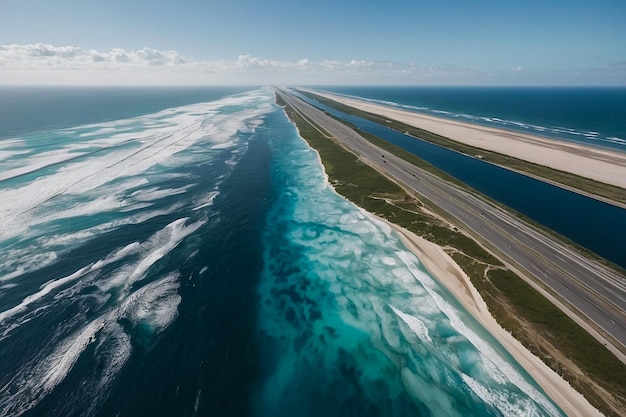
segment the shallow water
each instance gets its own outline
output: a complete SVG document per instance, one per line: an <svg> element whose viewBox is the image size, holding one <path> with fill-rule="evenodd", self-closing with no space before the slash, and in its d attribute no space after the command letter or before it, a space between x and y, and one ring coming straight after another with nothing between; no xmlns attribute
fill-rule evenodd
<svg viewBox="0 0 626 417"><path fill-rule="evenodd" d="M517 211L548 228L620 266L626 267L626 241L620 238L626 233L626 209L571 191L446 148L402 133L362 118L346 114L311 100L316 105L372 134L382 138L412 153L489 197Z"/></svg>
<svg viewBox="0 0 626 417"><path fill-rule="evenodd" d="M0 234L0 414L38 416L107 415L213 415L236 416L296 415L563 415L530 378L424 269L390 228L335 194L326 181L316 153L303 142L280 108L273 105L271 90L261 89L134 117L27 133L0 141L2 222Z"/></svg>

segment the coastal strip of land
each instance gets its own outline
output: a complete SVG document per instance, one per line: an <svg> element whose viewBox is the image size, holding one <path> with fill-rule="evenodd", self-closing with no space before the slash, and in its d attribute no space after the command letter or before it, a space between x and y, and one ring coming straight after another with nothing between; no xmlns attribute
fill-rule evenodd
<svg viewBox="0 0 626 417"><path fill-rule="evenodd" d="M322 92L316 90L315 94L363 111L380 115L448 138L474 147L491 151L562 171L570 172L579 176L626 189L626 154L606 149L588 146L581 144L551 139L523 133L479 125L422 114L371 102Z"/></svg>
<svg viewBox="0 0 626 417"><path fill-rule="evenodd" d="M296 109L305 113L318 125L330 130L337 141L379 172L406 188L411 193L425 197L445 215L473 237L486 246L520 276L583 327L618 356L626 364L626 287L620 273L590 259L571 247L550 236L516 216L473 193L417 166L404 155L391 151L385 142L374 144L375 137L366 139L349 127L298 99L288 96Z"/></svg>
<svg viewBox="0 0 626 417"><path fill-rule="evenodd" d="M368 161L365 148L372 146L376 157L380 158L381 150L360 137L361 147L356 151L344 141L357 133L319 111L317 116L329 119L321 121L308 118L316 111L310 109L305 111L306 115L298 113L307 107L292 95L278 93L279 101L285 99L287 105L301 108L300 110L286 109L307 141L316 135L330 139L316 140L308 143L322 154L327 173L332 171L331 183L337 191L366 209L402 226L398 231L405 240L406 246L414 250L436 277L440 279L474 316L491 317L474 287L482 280L490 284L498 279L502 282L523 282L473 241L457 230L454 224L442 225L446 221L439 216L422 218L429 209L406 199L406 194L397 192L381 184L380 178L360 170ZM505 331L493 323L485 325L534 377L551 397L570 415L597 415L597 411L558 375L567 375L569 381L575 381L578 389L607 415L618 415L625 410L623 396L614 387L623 387L622 363L608 353L597 355L598 349L605 349L598 343L589 362L613 363L617 365L601 365L602 369L596 370L595 374L605 374L605 381L597 386L587 374L593 374L588 369L580 368L576 362L581 356L571 361L568 352L558 352L569 343L565 340L572 331L573 323L562 326L561 333L555 332L559 345L552 341L552 350L532 349L537 353L554 369L559 369L558 374L548 368L526 349L521 347L508 332L512 331L509 325ZM400 160L383 150L386 159L375 169L398 184L411 180L421 182L426 180L428 175L410 164L402 165ZM348 149L358 161L349 166L328 156L337 150L323 150L335 139L335 147ZM546 328L531 329L530 345L535 346L536 339L543 339ZM385 170L396 164L408 177L400 180ZM355 185L348 179L366 176L360 184L367 188L354 193ZM584 346L593 345L598 342L585 339L585 331L579 330L574 339L584 340ZM518 317L517 313L506 302L502 305L504 313ZM514 331L516 338L522 337L528 323L532 327L539 323L526 322L519 331ZM414 235L406 229L419 229L419 233L437 246ZM494 300L497 304L502 301L491 298L488 303L489 313L493 312ZM525 292L523 298L535 305L537 294L527 297ZM618 373L603 372L609 367ZM476 210L472 207L464 207L471 212ZM535 290L524 288L529 294ZM441 246L446 248L443 256ZM470 284L468 274L473 277ZM437 189L436 194L444 193ZM347 169L351 172L339 172ZM528 338L524 344L528 347Z"/></svg>
<svg viewBox="0 0 626 417"><path fill-rule="evenodd" d="M400 236L406 247L410 250L421 260L432 275L448 289L461 304L490 334L494 336L525 370L529 373L548 395L570 417L602 416L600 412L596 409L580 394L571 387L568 383L528 350L517 340L500 326L490 314L485 303L473 286L469 278L464 272L442 248L391 222L387 222Z"/></svg>

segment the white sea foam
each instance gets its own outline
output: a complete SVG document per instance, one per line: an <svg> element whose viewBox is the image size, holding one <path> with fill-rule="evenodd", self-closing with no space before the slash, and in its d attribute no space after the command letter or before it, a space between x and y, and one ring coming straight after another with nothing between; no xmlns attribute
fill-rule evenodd
<svg viewBox="0 0 626 417"><path fill-rule="evenodd" d="M103 259L96 262L91 266L91 270L95 270L100 269L110 264L118 261L128 256L133 255L137 253L141 250L141 245L137 242L133 242L120 249L115 251Z"/></svg>
<svg viewBox="0 0 626 417"><path fill-rule="evenodd" d="M11 151L16 150L18 150L24 147L24 140L19 138L15 138L11 139L4 139L0 140L0 150L5 149L7 149Z"/></svg>
<svg viewBox="0 0 626 417"><path fill-rule="evenodd" d="M140 213L123 218L103 223L90 228L64 234L50 234L40 237L20 248L7 251L4 258L0 264L0 271L6 271L0 277L0 282L10 280L25 274L42 268L55 262L58 258L57 251L62 251L68 247L73 247L85 242L93 237L125 225L141 223L158 216L170 214L178 210L182 205L178 203L166 208Z"/></svg>
<svg viewBox="0 0 626 417"><path fill-rule="evenodd" d="M97 341L96 351L106 360L100 362L104 367L98 382L99 387L105 387L120 371L130 356L131 352L130 338L123 331L118 322L122 317L137 321L146 321L154 331L163 331L176 317L180 296L176 293L179 285L177 273L172 273L139 289L122 302L119 306L101 315L56 345L53 350L42 359L21 368L12 378L10 383L1 388L0 409L3 415L13 414L20 415L35 406L46 395L63 381L88 346ZM8 391L9 384L14 387Z"/></svg>
<svg viewBox="0 0 626 417"><path fill-rule="evenodd" d="M112 317L109 314L104 317L97 319L90 323L75 336L71 337L55 349L55 350L44 362L43 368L45 369L39 383L42 385L42 390L46 393L51 391L67 374L87 346L95 340L96 333L103 329L108 320Z"/></svg>
<svg viewBox="0 0 626 417"><path fill-rule="evenodd" d="M15 287L19 284L12 283L8 283L10 284L5 284L1 286L0 285L0 290L5 289L10 289Z"/></svg>
<svg viewBox="0 0 626 417"><path fill-rule="evenodd" d="M58 164L72 158L76 157L76 155L68 155L67 151L63 150L55 150L33 155L28 152L24 152L14 153L13 156L28 154L28 158L23 158L15 159L11 162L0 165L1 170L0 173L0 182L12 178L34 172L48 166ZM27 165L23 165L25 160L27 161Z"/></svg>
<svg viewBox="0 0 626 417"><path fill-rule="evenodd" d="M406 314L402 312L393 306L390 306L395 313L397 315L401 318L422 341L428 342L432 342L428 329L423 322L416 317Z"/></svg>
<svg viewBox="0 0 626 417"><path fill-rule="evenodd" d="M71 249L96 236L124 225L140 223L163 214L170 214L189 204L204 206L211 204L218 193L217 189L202 199L188 195L193 185L177 170L193 163L210 164L214 155L230 155L230 164L236 164L246 147L245 138L263 124L263 115L272 110L266 94L252 94L216 102L190 106L130 120L113 122L78 128L57 133L65 140L50 141L39 149L28 149L28 153L12 149L4 142L3 154L8 160L1 171L6 176L31 172L37 175L12 179L10 188L0 180L1 217L0 240L13 239L0 264L3 282L50 264ZM15 415L29 410L64 380L84 353L94 348L98 361L97 380L84 379L82 390L105 390L127 361L131 353L130 335L117 323L123 317L133 331L158 334L175 320L181 298L178 292L178 274L170 271L164 278L146 284L156 264L207 221L203 220L188 224L184 217L169 224L146 240L126 244L69 275L46 282L0 314L2 338L13 337L12 330L43 316L47 317L73 303L89 306L90 315L97 311L95 320L82 312L60 323L49 340L42 341L41 349L0 388L0 415ZM178 202L166 207L155 201L176 194ZM17 280L1 287L4 296L22 284ZM187 181L187 186L175 187L161 185L173 179ZM223 172L218 181L228 177ZM26 147L27 141L15 144Z"/></svg>
<svg viewBox="0 0 626 417"><path fill-rule="evenodd" d="M220 192L218 191L213 191L209 193L201 200L204 200L204 202L193 209L194 211L203 208L207 207L212 206L216 197L219 196Z"/></svg>
<svg viewBox="0 0 626 417"><path fill-rule="evenodd" d="M432 286L425 286L441 311L447 316L452 326L471 343L475 346L480 353L480 366L473 368L480 373L481 379L488 380L492 383L504 388L508 384L517 387L536 403L540 405L543 410L554 416L561 415L549 400L532 385L513 367L509 361L504 359L502 355L495 350L485 339L480 336L461 319L459 311L436 292L434 291ZM508 415L514 416L525 409L520 407L516 412Z"/></svg>
<svg viewBox="0 0 626 417"><path fill-rule="evenodd" d="M124 332L122 327L117 323L109 323L109 334L107 338L101 338L97 346L95 355L100 361L102 368L92 390L99 397L112 382L131 356L132 351L132 347L129 335ZM92 410L96 404L95 400L91 406Z"/></svg>
<svg viewBox="0 0 626 417"><path fill-rule="evenodd" d="M269 103L246 107L247 103L260 103L268 99L259 92L242 96L228 98L213 102L183 107L137 118L96 125L104 136L84 143L70 143L60 148L29 156L28 160L14 160L20 167L2 170L0 180L30 172L39 172L44 166L58 165L57 169L20 186L0 190L0 198L3 202L0 214L5 221L0 226L0 241L22 235L34 226L52 218L41 218L42 213L48 213L60 196L75 196L92 194L94 198L87 208L74 207L70 215L90 214L117 209L129 204L129 202L107 193L102 193L99 188L120 178L132 178L140 175L156 165L175 165L182 152L200 143L229 147L238 144L238 132L252 132L263 122L263 116L271 110ZM219 109L230 106L243 106L240 111L221 114ZM181 158L188 163L189 154ZM93 153L93 147L101 150ZM133 126L134 130L123 131ZM82 153L85 157L76 159ZM212 123L205 123L210 118Z"/></svg>
<svg viewBox="0 0 626 417"><path fill-rule="evenodd" d="M567 140L576 140L587 144L591 141L605 142L622 145L626 144L626 140L621 139L608 136L603 136L600 132L590 131L582 131L568 127L554 126L546 126L531 124L513 120L502 119L497 117L487 116L480 116L464 113L456 113L443 110L404 104L388 101L331 93L338 95L354 99L398 108L424 114L431 114L444 117L465 120L471 123L476 122L481 122L488 125L496 125L500 127L533 131L540 135L544 135L563 140L564 135ZM585 139L577 139L576 137L585 136Z"/></svg>
<svg viewBox="0 0 626 417"><path fill-rule="evenodd" d="M145 275L149 268L173 249L179 245L182 240L202 226L207 221L198 221L189 225L185 225L187 218L181 218L169 224L161 230L157 232L144 242L137 247L133 246L131 250L138 255L138 259L133 262L128 261L114 273L105 279L99 280L96 284L102 291L107 292L114 288L119 288L123 289L120 296L124 296L132 284L144 278Z"/></svg>
<svg viewBox="0 0 626 417"><path fill-rule="evenodd" d="M607 138L608 141L621 144L626 144L626 139L618 138L620 137L614 137L612 136Z"/></svg>
<svg viewBox="0 0 626 417"><path fill-rule="evenodd" d="M0 398L0 412L4 415L20 415L32 408L64 378L88 344L92 343L96 333L104 327L106 321L101 318L90 323L73 336L67 339L61 344L49 355L40 362L21 369L11 380L11 384L16 387L8 392L8 384L0 389L3 394Z"/></svg>
<svg viewBox="0 0 626 417"><path fill-rule="evenodd" d="M380 379L380 375L400 375L385 381L390 399L403 390L426 406L433 415L460 415L457 401L481 401L507 415L561 415L550 401L517 367L503 350L453 301L446 298L438 283L426 273L418 259L404 247L391 228L332 194L311 160L315 156L299 149L285 155L291 167L299 167L288 172L290 186L280 197L281 213L285 216L284 235L298 251L298 266L306 270L311 282L302 296L315 301L317 307L323 310L320 322L291 324L285 317L285 307L306 311L308 307L286 297L281 300L281 288L290 291L297 280L276 280L273 288L271 269L261 286L261 327L276 340L285 340L285 350L291 353L294 343L313 332L310 342L299 354L284 354L276 366L275 374L266 385L268 403L281 402L277 398L291 383L298 384L298 372L303 363L319 363L329 367L329 375L338 366L333 357L337 350L347 353L359 369L359 378L364 388ZM336 340L330 340L325 330L329 326L336 330ZM458 384L463 375L477 383ZM500 408L498 401L507 403Z"/></svg>
<svg viewBox="0 0 626 417"><path fill-rule="evenodd" d="M42 285L40 291L32 294L24 298L21 303L7 310L0 312L0 325L2 325L5 320L25 310L28 306L44 297L53 290L68 283L76 280L82 277L91 270L91 265L82 268L70 275L62 278L50 281Z"/></svg>
<svg viewBox="0 0 626 417"><path fill-rule="evenodd" d="M2 164L0 164L0 168L5 168L11 163L6 161L7 160L14 157L25 154L30 152L27 150L0 150L0 162L5 162Z"/></svg>
<svg viewBox="0 0 626 417"><path fill-rule="evenodd" d="M115 229L121 226L141 223L158 216L170 214L181 208L181 204L174 204L162 209L143 212L137 214L103 223L93 227L63 234L48 234L37 238L35 242L43 248L55 248L72 247L80 244L95 236ZM56 219L57 217L51 217Z"/></svg>
<svg viewBox="0 0 626 417"><path fill-rule="evenodd" d="M129 317L135 324L142 323L146 323L152 331L159 332L169 326L177 316L177 309L181 299L177 292L179 285L177 280L178 274L174 273L154 283L150 284L140 290L132 303L132 307L129 306Z"/></svg>
<svg viewBox="0 0 626 417"><path fill-rule="evenodd" d="M236 144L236 142L234 141L228 141L226 142L214 145L210 148L215 149L226 149L234 147Z"/></svg>
<svg viewBox="0 0 626 417"><path fill-rule="evenodd" d="M153 187L136 191L129 196L134 200L139 201L152 201L160 199L166 197L180 194L184 193L195 186L195 184L188 184L178 188L170 188L164 189Z"/></svg>
<svg viewBox="0 0 626 417"><path fill-rule="evenodd" d="M480 399L503 415L506 416L516 417L522 415L532 417L537 417L546 416L545 412L552 416L557 416L562 415L553 408L541 410L534 406L529 398L520 395L508 393L504 393L500 390L494 389L482 384L466 374L461 375L464 382Z"/></svg>
<svg viewBox="0 0 626 417"><path fill-rule="evenodd" d="M84 133L81 133L77 136L81 137L85 137L98 136L115 132L117 130L113 127L102 127L96 130Z"/></svg>
<svg viewBox="0 0 626 417"><path fill-rule="evenodd" d="M103 292L109 292L112 288L121 286L124 290L119 297L125 296L130 286L135 282L142 279L150 267L178 245L187 236L195 231L206 222L200 221L185 226L186 218L181 218L169 224L146 241L140 244L135 242L113 252L104 258L94 263L88 265L65 277L48 281L40 286L40 290L26 297L18 304L7 310L0 312L0 326L6 327L10 324L6 321L21 313L25 313L30 306L56 290L80 279L86 282L94 281L98 276L98 271L110 264L132 256L137 258L134 262L128 261L114 273L105 279L101 278L96 283ZM72 289L62 295L68 296L75 294L78 289Z"/></svg>
<svg viewBox="0 0 626 417"><path fill-rule="evenodd" d="M150 240L141 246L148 249L149 253L138 264L129 278L129 282L133 282L145 274L149 267L178 245L182 239L192 233L204 224L204 222L199 221L188 226L184 226L187 218L181 218L169 224L161 231L156 233Z"/></svg>
<svg viewBox="0 0 626 417"><path fill-rule="evenodd" d="M2 273L0 276L0 282L11 280L24 274L44 267L53 263L58 257L56 252L49 250L35 250L31 247L27 248L10 249L5 251L3 261L0 261L0 270Z"/></svg>

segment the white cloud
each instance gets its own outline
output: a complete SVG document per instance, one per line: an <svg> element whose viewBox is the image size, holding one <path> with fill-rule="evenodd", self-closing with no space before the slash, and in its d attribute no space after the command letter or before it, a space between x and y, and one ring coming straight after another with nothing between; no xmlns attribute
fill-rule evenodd
<svg viewBox="0 0 626 417"><path fill-rule="evenodd" d="M379 64L374 62L354 59L346 62L325 60L317 63L306 58L293 61L267 59L241 54L234 60L205 61L189 60L176 51L164 51L148 48L132 51L116 48L106 51L101 51L71 46L55 46L41 43L24 45L13 44L0 46L0 82L7 84L159 84L167 83L174 84L253 83L303 83L348 82L352 77L380 74L388 69L388 64Z"/></svg>
<svg viewBox="0 0 626 417"><path fill-rule="evenodd" d="M375 64L373 62L361 60L356 60L352 59L347 65L354 68L361 68L365 67L366 68L371 67Z"/></svg>
<svg viewBox="0 0 626 417"><path fill-rule="evenodd" d="M297 63L288 61L279 61L266 59L262 59L248 55L239 55L237 62L237 67L245 69L288 69L297 67L299 65Z"/></svg>
<svg viewBox="0 0 626 417"><path fill-rule="evenodd" d="M56 46L41 43L21 45L17 44L0 45L0 84L28 85L180 85L243 84L257 85L318 84L534 84L542 78L542 73L528 71L520 66L506 71L488 71L472 67L426 66L413 63L379 62L357 59L342 61L329 59L318 61L302 58L294 61L269 59L243 54L232 60L207 61L188 59L175 50L163 51L146 47L133 51L117 48L106 51L101 51L73 46ZM617 79L622 76L626 68L623 63L618 63L610 68L573 73L564 71L547 75L561 83L587 79L586 75L600 74L606 79Z"/></svg>
<svg viewBox="0 0 626 417"><path fill-rule="evenodd" d="M145 48L135 51L127 51L117 48L107 52L102 52L94 50L85 50L78 47L70 46L55 47L51 45L38 43L23 45L14 44L8 45L0 45L0 67L14 69L29 70L56 67L63 69L79 69L116 68L120 69L130 66L138 67L153 66L173 66L186 63L184 57L175 51L161 51L149 48Z"/></svg>

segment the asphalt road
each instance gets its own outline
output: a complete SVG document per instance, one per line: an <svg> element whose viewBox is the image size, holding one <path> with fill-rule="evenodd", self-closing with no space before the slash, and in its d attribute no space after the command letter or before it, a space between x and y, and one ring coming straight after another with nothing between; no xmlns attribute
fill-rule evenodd
<svg viewBox="0 0 626 417"><path fill-rule="evenodd" d="M279 89L279 93L289 105L333 136L341 143L359 156L362 160L417 194L424 196L456 219L459 226L471 234L480 238L506 262L527 275L532 275L555 294L558 301L563 302L568 313L576 315L598 332L595 336L605 343L624 361L625 356L618 354L615 349L626 353L626 278L573 250L500 208L447 182L372 144L352 129L283 89Z"/></svg>

